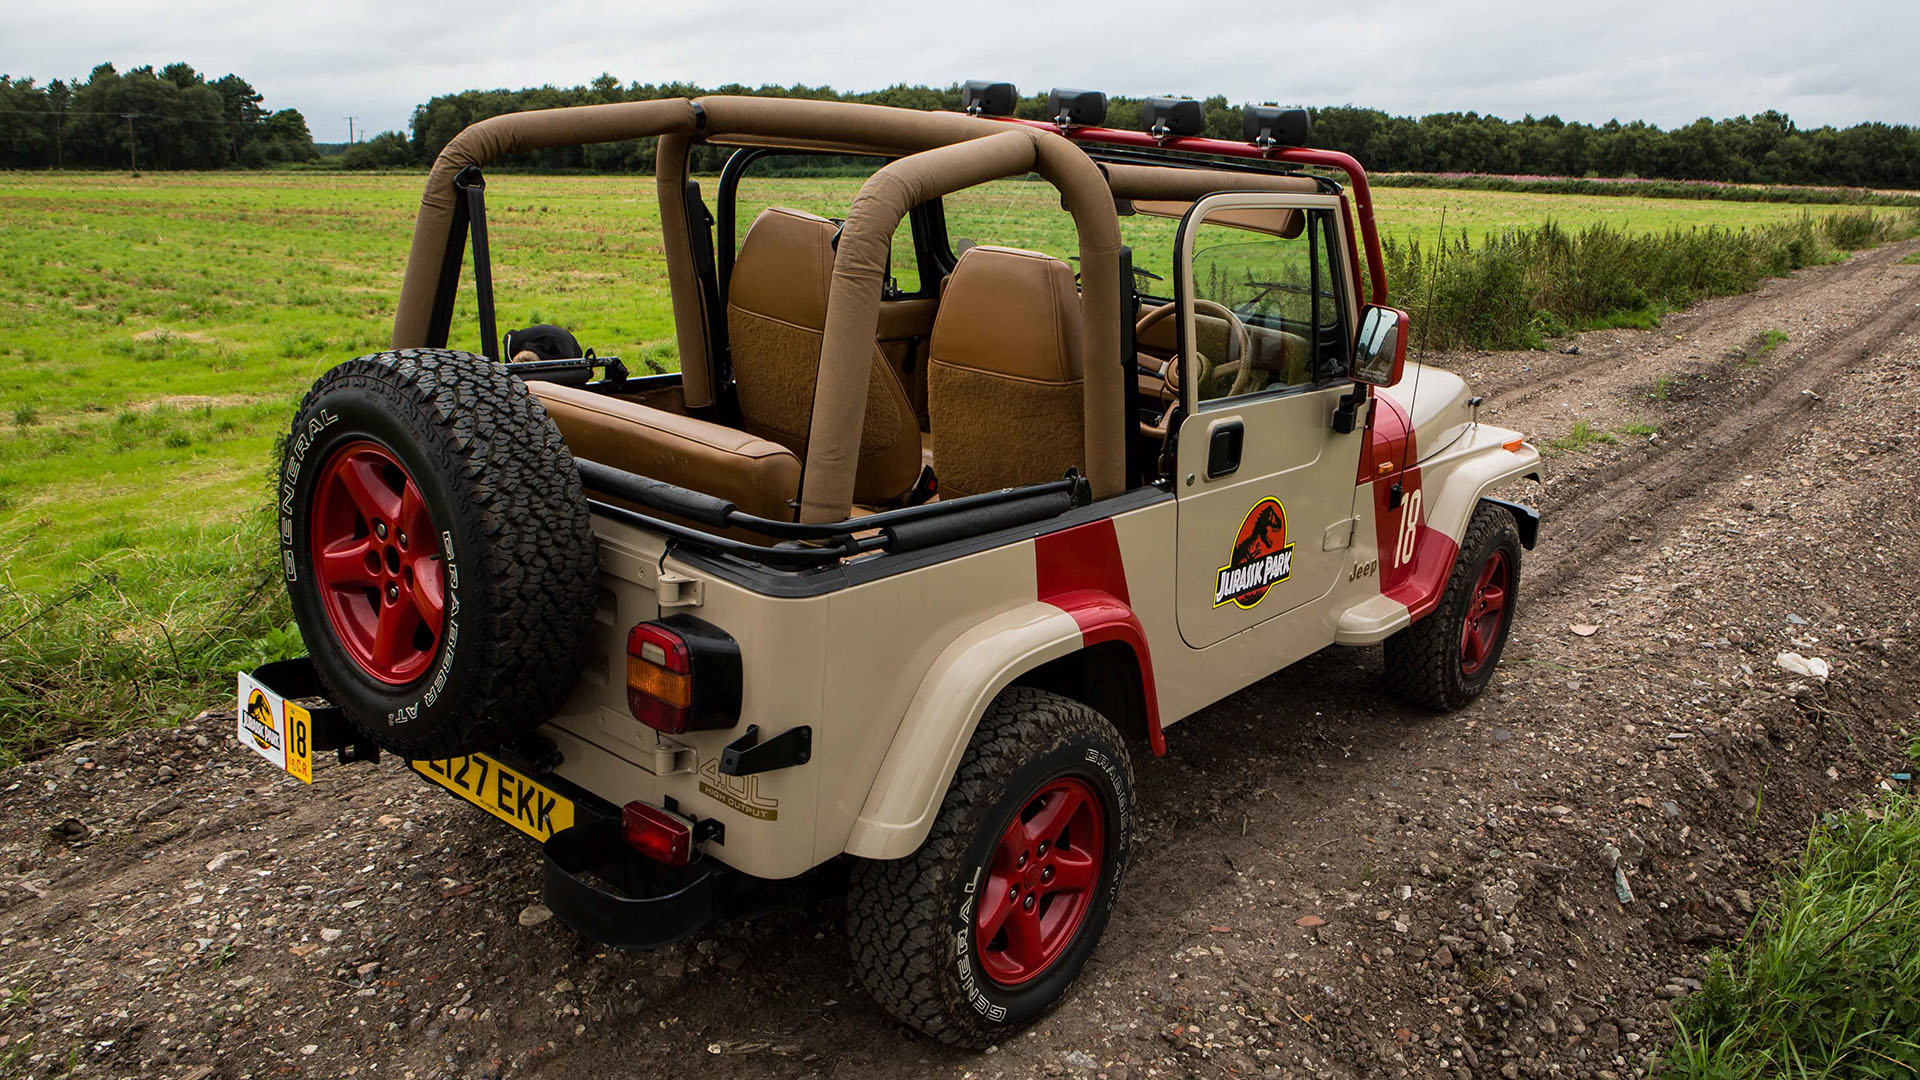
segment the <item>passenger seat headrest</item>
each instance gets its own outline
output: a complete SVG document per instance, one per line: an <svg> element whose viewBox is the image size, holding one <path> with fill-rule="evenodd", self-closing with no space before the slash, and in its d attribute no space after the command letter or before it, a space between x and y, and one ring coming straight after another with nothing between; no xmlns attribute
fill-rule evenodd
<svg viewBox="0 0 1920 1080"><path fill-rule="evenodd" d="M930 351L934 363L1051 384L1079 382L1082 377L1080 297L1071 268L1064 261L1036 252L993 246L975 246L962 255L947 282L932 331Z"/></svg>
<svg viewBox="0 0 1920 1080"><path fill-rule="evenodd" d="M776 206L761 212L750 226L732 268L727 303L748 312L818 332L823 331L834 258L834 241L838 228L826 218Z"/></svg>

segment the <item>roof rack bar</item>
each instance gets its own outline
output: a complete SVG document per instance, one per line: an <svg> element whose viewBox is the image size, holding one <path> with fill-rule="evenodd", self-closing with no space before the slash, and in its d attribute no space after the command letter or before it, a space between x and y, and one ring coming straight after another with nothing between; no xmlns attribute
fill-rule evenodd
<svg viewBox="0 0 1920 1080"><path fill-rule="evenodd" d="M1097 127L1064 127L1052 122L1011 117L991 117L996 121L1038 128L1080 143L1166 151L1178 151L1223 157L1279 162L1297 166L1315 166L1336 169L1346 174L1353 192L1356 214L1364 242L1373 304L1387 303L1387 285L1383 254L1372 212L1370 188L1364 168L1353 157L1342 152L1298 147L1260 147L1247 143L1200 137L1157 137L1149 132Z"/></svg>

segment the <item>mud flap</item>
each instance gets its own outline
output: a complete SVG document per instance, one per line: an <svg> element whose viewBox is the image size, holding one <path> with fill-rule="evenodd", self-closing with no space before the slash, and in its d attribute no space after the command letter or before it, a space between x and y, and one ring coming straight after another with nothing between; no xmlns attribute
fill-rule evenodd
<svg viewBox="0 0 1920 1080"><path fill-rule="evenodd" d="M1536 509L1506 500L1482 496L1482 501L1494 504L1507 510L1513 515L1521 543L1523 548L1530 551L1535 547L1541 517Z"/></svg>
<svg viewBox="0 0 1920 1080"><path fill-rule="evenodd" d="M673 871L641 859L627 846L618 821L596 820L555 833L542 847L545 866L543 901L561 922L590 939L618 948L651 949L679 942L711 922L720 912L728 884L726 876L709 861Z"/></svg>

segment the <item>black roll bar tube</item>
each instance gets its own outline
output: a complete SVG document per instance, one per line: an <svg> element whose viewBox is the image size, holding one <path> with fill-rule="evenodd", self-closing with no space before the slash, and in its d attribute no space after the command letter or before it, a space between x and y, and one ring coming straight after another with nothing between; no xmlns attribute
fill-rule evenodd
<svg viewBox="0 0 1920 1080"><path fill-rule="evenodd" d="M474 254L474 272L483 354L488 360L500 360L500 345L497 333L488 238L485 217L484 198L485 180L478 166L469 165L454 176L453 185L463 195Z"/></svg>
<svg viewBox="0 0 1920 1080"><path fill-rule="evenodd" d="M1005 527L1063 513L1092 502L1088 481L1072 471L1060 480L916 505L832 523L802 523L769 519L741 512L733 502L578 457L575 462L585 488L715 528L735 528L776 539L824 542L830 547L805 549L834 557L892 546L898 528L949 517ZM1016 503L1033 503L1025 509L986 515L977 512ZM781 551L735 541L727 541L753 552ZM720 539L701 532L674 525L694 538ZM854 533L875 532L879 535L856 541ZM909 529L907 535L923 535L927 529Z"/></svg>

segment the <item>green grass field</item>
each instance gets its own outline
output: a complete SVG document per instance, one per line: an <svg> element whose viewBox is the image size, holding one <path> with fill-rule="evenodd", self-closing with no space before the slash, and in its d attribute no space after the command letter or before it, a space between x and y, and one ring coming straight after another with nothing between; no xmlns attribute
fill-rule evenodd
<svg viewBox="0 0 1920 1080"><path fill-rule="evenodd" d="M124 551L193 545L264 496L263 474L272 442L306 385L334 362L384 345L420 185L413 176L190 174L130 178L103 174L0 176L0 244L10 269L0 284L0 316L9 330L0 343L0 546L13 587L36 590L61 584L103 557ZM502 328L550 319L568 325L600 352L673 365L671 326L652 182L647 178L504 176L491 180L489 212ZM1482 236L1551 219L1573 228L1600 222L1641 232L1689 225L1750 226L1832 211L1788 205L1382 188L1376 213L1389 236L1437 239L1443 213L1448 232ZM1072 254L1072 230L1046 185L1007 181L950 201L949 231L956 236ZM844 211L857 179L767 179L752 182L742 198L824 212ZM1166 274L1174 222L1142 216L1124 222L1141 266ZM471 296L465 294L456 326L472 335Z"/></svg>
<svg viewBox="0 0 1920 1080"><path fill-rule="evenodd" d="M234 663L286 619L275 587L248 592L268 576L268 475L274 444L304 389L328 366L385 345L422 179L413 175L207 173L147 175L0 174L0 324L0 647L0 716L70 708L42 700L70 682L99 686L100 659L72 643L78 626L120 647L127 670ZM652 178L500 175L489 179L489 208L501 329L547 320L567 325L599 353L669 370L676 363ZM1834 212L1836 207L1418 189L1380 189L1375 213L1389 237L1435 241L1441 228L1478 239L1552 219L1573 229L1596 223L1647 233L1691 225L1756 226ZM1008 180L948 200L949 235L1072 255L1072 228L1049 185ZM785 205L834 215L845 211L859 180L761 177L742 185L743 206ZM1137 215L1122 220L1139 266L1167 275L1174 221ZM132 699L89 706L134 719L174 705ZM476 346L470 292L455 320L455 346ZM0 729L0 759L20 741ZM238 616L223 607L251 595ZM86 594L44 610L77 588Z"/></svg>

